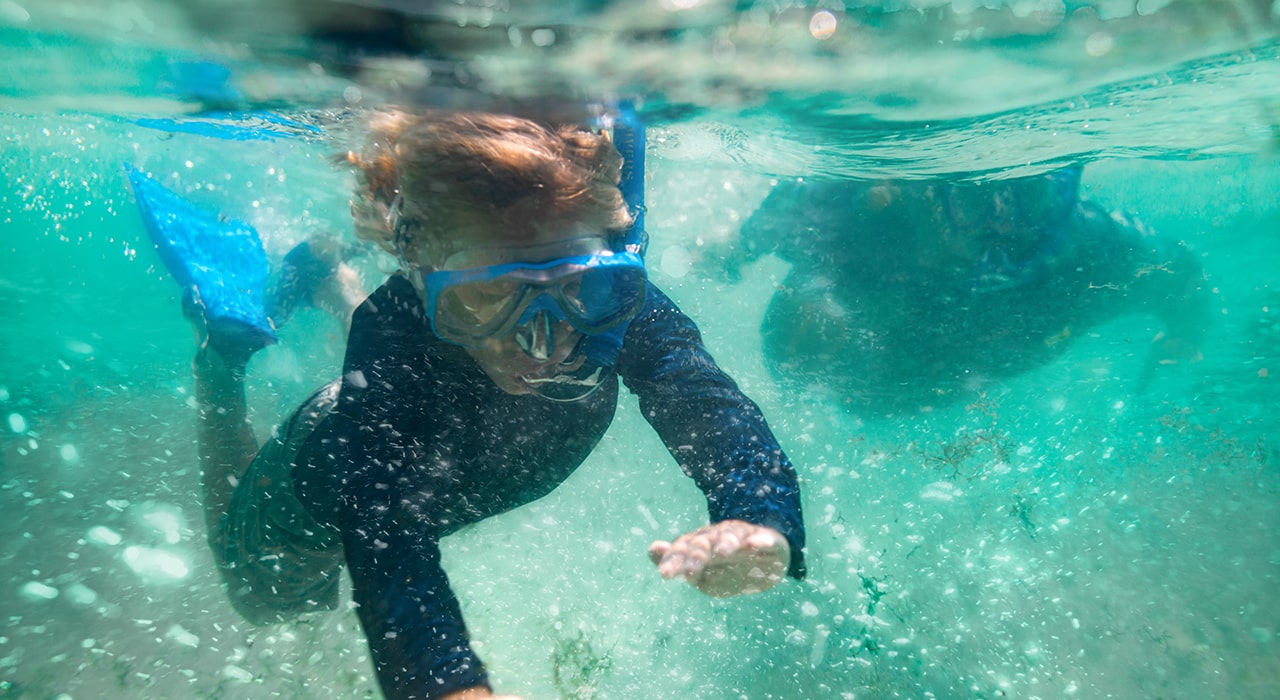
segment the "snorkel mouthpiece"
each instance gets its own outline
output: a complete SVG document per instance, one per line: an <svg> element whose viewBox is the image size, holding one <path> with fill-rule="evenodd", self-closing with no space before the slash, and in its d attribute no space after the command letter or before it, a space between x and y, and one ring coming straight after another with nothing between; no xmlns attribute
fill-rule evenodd
<svg viewBox="0 0 1280 700"><path fill-rule="evenodd" d="M516 343L525 354L538 361L547 361L555 351L555 342L553 329L555 322L546 310L538 310L532 317L518 324L512 332Z"/></svg>

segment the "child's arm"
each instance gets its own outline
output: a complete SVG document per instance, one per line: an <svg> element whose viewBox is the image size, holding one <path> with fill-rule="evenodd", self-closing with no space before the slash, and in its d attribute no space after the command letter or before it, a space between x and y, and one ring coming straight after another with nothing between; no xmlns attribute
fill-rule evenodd
<svg viewBox="0 0 1280 700"><path fill-rule="evenodd" d="M699 585L708 569L735 577L734 571L753 568L741 563L758 559L768 577L768 559L786 553L786 573L798 579L804 576L804 531L797 478L793 468L756 405L743 394L707 353L696 326L662 293L650 285L645 309L628 330L618 369L626 384L639 398L641 411L678 463L706 495L711 525L670 543L656 542L652 551L662 560L677 554L682 562L671 561L663 566L705 589L718 590L717 575ZM749 527L725 524L733 521Z"/></svg>

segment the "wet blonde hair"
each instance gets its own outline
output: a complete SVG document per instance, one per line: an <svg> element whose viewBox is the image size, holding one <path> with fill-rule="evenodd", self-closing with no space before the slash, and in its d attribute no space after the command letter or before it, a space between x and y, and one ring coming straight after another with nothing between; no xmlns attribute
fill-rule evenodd
<svg viewBox="0 0 1280 700"><path fill-rule="evenodd" d="M371 120L368 142L362 153L348 152L343 159L356 167L358 184L351 205L357 235L396 255L413 246L446 245L456 240L449 229L470 221L491 221L514 232L528 231L530 227L574 224L605 233L613 241L625 233L632 220L618 187L623 160L606 135L574 126L549 126L519 117L476 112L436 111L413 114L397 111L383 113ZM388 215L398 195L402 200L400 216L419 224L399 240Z"/></svg>

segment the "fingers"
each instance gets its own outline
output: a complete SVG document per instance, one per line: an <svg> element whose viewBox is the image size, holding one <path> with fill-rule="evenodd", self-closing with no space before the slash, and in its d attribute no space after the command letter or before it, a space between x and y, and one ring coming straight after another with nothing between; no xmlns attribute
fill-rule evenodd
<svg viewBox="0 0 1280 700"><path fill-rule="evenodd" d="M680 537L674 543L656 542L650 547L650 557L658 567L659 574L666 578L681 577L693 582L703 569L711 555L714 542L704 528Z"/></svg>
<svg viewBox="0 0 1280 700"><path fill-rule="evenodd" d="M786 540L776 530L732 519L704 527L682 536L673 542L657 541L650 546L649 555L663 577L668 579L680 577L709 595L717 597L726 597L767 590L783 579L790 557L790 549Z"/></svg>
<svg viewBox="0 0 1280 700"><path fill-rule="evenodd" d="M751 549L762 550L776 550L786 547L789 549L786 539L781 536L781 534L769 528L758 528L755 532L751 533L745 540L745 545Z"/></svg>
<svg viewBox="0 0 1280 700"><path fill-rule="evenodd" d="M669 542L663 541L655 541L650 546L648 552L650 559L655 565L659 564L662 560L670 551L673 545Z"/></svg>
<svg viewBox="0 0 1280 700"><path fill-rule="evenodd" d="M716 539L710 550L711 557L719 557L730 556L741 550L743 546L743 542L741 538L732 534L730 534Z"/></svg>

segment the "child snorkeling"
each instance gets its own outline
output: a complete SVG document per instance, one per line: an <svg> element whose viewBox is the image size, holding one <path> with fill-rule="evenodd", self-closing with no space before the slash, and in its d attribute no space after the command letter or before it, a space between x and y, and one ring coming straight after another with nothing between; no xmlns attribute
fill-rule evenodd
<svg viewBox="0 0 1280 700"><path fill-rule="evenodd" d="M665 578L682 578L709 595L721 597L759 592L804 573L804 533L796 475L758 408L712 360L694 323L646 278L634 218L619 188L623 159L607 135L577 126L552 126L513 116L463 112L389 113L374 119L367 149L346 155L361 182L351 203L357 234L397 256L401 268L365 300L352 316L343 376L314 393L260 449L248 424L244 381L248 360L273 337L260 312L223 314L226 304L201 303L222 293L192 278L191 315L202 338L194 364L199 415L198 435L206 526L233 605L250 621L266 624L337 604L340 567L346 566L381 688L388 698L494 698L484 667L471 648L460 610L441 564L439 540L464 526L536 500L564 481L593 451L613 419L621 380L639 399L640 409L680 466L706 495L711 523L669 542L654 542L648 554Z"/></svg>

